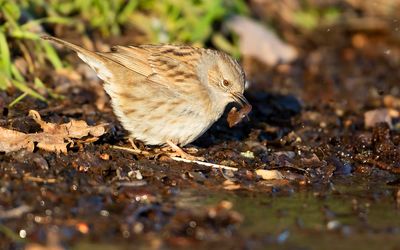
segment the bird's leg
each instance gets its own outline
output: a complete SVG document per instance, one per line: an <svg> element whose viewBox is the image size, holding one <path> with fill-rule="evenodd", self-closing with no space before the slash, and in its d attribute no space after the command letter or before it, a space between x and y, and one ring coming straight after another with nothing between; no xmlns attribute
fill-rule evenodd
<svg viewBox="0 0 400 250"><path fill-rule="evenodd" d="M134 151L138 154L140 154L145 156L150 154L151 153L146 150L143 150L139 149L132 138L128 138L128 141L131 145Z"/></svg>
<svg viewBox="0 0 400 250"><path fill-rule="evenodd" d="M167 140L166 142L181 158L189 160L195 160L204 161L204 158L202 157L198 157L191 155L187 153L181 148L172 142L173 141Z"/></svg>
<svg viewBox="0 0 400 250"><path fill-rule="evenodd" d="M141 151L137 146L132 138L128 138L129 143L131 144L132 148L136 150Z"/></svg>

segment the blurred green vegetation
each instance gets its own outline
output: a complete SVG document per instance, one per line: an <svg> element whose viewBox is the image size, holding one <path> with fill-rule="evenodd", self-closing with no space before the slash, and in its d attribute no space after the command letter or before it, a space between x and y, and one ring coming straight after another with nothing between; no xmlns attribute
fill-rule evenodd
<svg viewBox="0 0 400 250"><path fill-rule="evenodd" d="M38 77L34 77L35 67L37 63L44 63L45 57L53 64L54 68L58 69L62 67L62 63L53 47L46 43L40 42L39 32L38 28L40 28L39 23L46 20L30 20L24 23L19 22L23 17L22 11L17 2L0 0L0 5L0 90L4 90L11 86L18 88L23 94L17 100L21 99L28 94L44 101L44 97L32 88L28 87L26 77L16 66L13 62L13 56L14 52L23 57L26 62L28 73L34 76L31 80L34 88L39 89L45 88L43 83ZM32 47L35 53L34 59L31 51ZM28 45L26 41L34 41Z"/></svg>
<svg viewBox="0 0 400 250"><path fill-rule="evenodd" d="M147 33L152 41L165 43L172 42L179 42L196 43L202 45L214 35L220 31L214 29L216 24L221 22L234 14L244 15L249 13L247 6L243 0L202 0L204 1L192 0L181 1L179 0L169 0L163 1L151 0L142 2L145 3L140 6L141 11L135 13L131 16L131 20L139 27ZM152 16L145 16L146 12L151 12Z"/></svg>
<svg viewBox="0 0 400 250"><path fill-rule="evenodd" d="M21 95L10 104L16 103L28 95L45 101L47 96L54 97L58 96L43 83L44 74L40 72L47 67L46 63L50 63L55 70L63 69L64 64L51 44L40 39L40 35L46 33L66 37L70 34L103 38L125 36L130 37L134 34L144 34L146 43L182 43L193 44L197 46L212 46L230 53L236 57L240 56L236 37L228 32L223 23L233 15L251 15L247 0L70 0L0 0L0 92L12 87L21 91ZM279 26L280 19L287 23L297 31L311 31L322 25L331 25L343 17L343 6L339 0L334 0L331 4L316 0L286 1L266 1L268 5L279 6L275 11L268 12L268 8L255 11L260 19ZM365 8L370 11L376 9L365 7L367 1L358 4L352 8L346 6L348 13L358 15L356 9ZM388 2L383 8L391 13L395 11ZM132 36L132 43L138 42ZM140 32L130 34L131 30Z"/></svg>
<svg viewBox="0 0 400 250"><path fill-rule="evenodd" d="M293 17L294 25L307 30L311 30L322 24L329 24L336 21L340 17L340 13L339 9L332 7L324 9L320 9L309 7L305 7L307 8L300 9L295 12Z"/></svg>
<svg viewBox="0 0 400 250"><path fill-rule="evenodd" d="M35 72L47 59L56 70L63 67L62 62L54 48L48 43L41 40L40 35L46 32L44 28L49 29L57 25L66 26L85 36L89 31L99 33L102 37L117 36L121 35L125 26L132 26L146 34L149 43L188 43L202 46L208 42L212 43L217 47L235 52L235 45L221 34L221 29L216 27L221 25L224 20L235 14L246 15L248 11L245 0L120 0L109 1L104 0L0 0L0 90L4 90L11 86L18 88L23 94L15 100L18 101L29 95L39 99L46 100L40 93L51 94ZM27 64L28 72L21 72L12 61L17 57L23 57Z"/></svg>

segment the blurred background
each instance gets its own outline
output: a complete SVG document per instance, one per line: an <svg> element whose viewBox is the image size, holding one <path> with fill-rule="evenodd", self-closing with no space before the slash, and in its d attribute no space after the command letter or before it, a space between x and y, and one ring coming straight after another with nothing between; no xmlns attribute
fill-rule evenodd
<svg viewBox="0 0 400 250"><path fill-rule="evenodd" d="M90 246L70 249L117 249L118 243L128 243L127 250L140 243L138 239L149 241L151 246L137 249L172 249L175 245L187 249L203 244L203 249L218 249L226 245L233 249L265 249L266 244L275 249L377 249L400 249L400 14L400 0L109 0L0 0L0 127L33 134L41 131L39 125L27 115L30 109L37 110L46 122L62 125L71 119L82 120L90 124L107 124L107 131L98 141L71 145L66 155L35 149L32 153L22 150L0 154L0 249L22 249L25 243L38 242L42 245L57 243L49 248L42 248L32 244L24 249L62 249L57 238L71 246L85 239L109 244L109 248ZM195 142L201 156L211 162L239 168L237 172L225 172L169 161L156 150L156 156L137 155L114 149L114 145L130 147L123 129L113 114L108 97L95 73L72 52L39 39L44 34L58 37L92 50L107 51L114 45L157 44L161 43L188 44L222 50L239 60L246 72L248 86L245 95L253 107L248 119L229 129L224 116ZM272 180L257 174L257 170L278 172L282 177ZM53 224L61 230L52 233Z"/></svg>
<svg viewBox="0 0 400 250"><path fill-rule="evenodd" d="M339 84L356 90L358 86L358 79L355 75L343 77L344 72L337 74L342 64L346 62L346 67L361 66L358 68L372 67L375 71L380 69L356 59L358 53L377 60L383 57L388 57L390 67L399 65L400 21L397 16L400 11L400 2L395 0L378 0L374 1L352 0L280 0L167 0L163 1L119 0L113 1L91 0L0 0L0 91L8 91L6 103L12 106L28 96L44 101L61 96L63 91L52 85L54 76L48 73L66 74L72 68L71 61L66 59L73 53L60 54L49 44L40 39L41 35L48 34L69 40L88 48L106 51L110 46L118 44L125 45L134 44L157 43L190 44L220 49L241 60L252 86L279 92L314 96L320 86L309 85L307 81L320 83L323 88L332 90L322 94L332 98L336 91L333 85ZM399 74L396 68L384 68L379 74L381 78ZM377 91L399 91L392 89L393 83ZM287 78L276 77L277 73ZM399 77L389 81L398 81ZM302 92L309 87L310 91Z"/></svg>

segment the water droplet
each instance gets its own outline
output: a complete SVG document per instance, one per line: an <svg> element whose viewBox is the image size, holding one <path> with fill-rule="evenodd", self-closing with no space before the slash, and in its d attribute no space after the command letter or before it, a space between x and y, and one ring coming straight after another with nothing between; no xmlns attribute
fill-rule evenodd
<svg viewBox="0 0 400 250"><path fill-rule="evenodd" d="M190 221L189 224L190 227L195 228L197 225L198 224L194 221Z"/></svg>
<svg viewBox="0 0 400 250"><path fill-rule="evenodd" d="M100 213L101 216L108 217L109 216L109 212L106 210L101 210Z"/></svg>
<svg viewBox="0 0 400 250"><path fill-rule="evenodd" d="M26 230L22 229L19 231L19 236L22 238L26 238L27 235Z"/></svg>

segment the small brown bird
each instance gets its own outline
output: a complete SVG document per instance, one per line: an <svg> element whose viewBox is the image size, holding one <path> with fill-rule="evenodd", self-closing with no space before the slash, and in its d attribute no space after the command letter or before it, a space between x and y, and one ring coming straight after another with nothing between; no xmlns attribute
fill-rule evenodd
<svg viewBox="0 0 400 250"><path fill-rule="evenodd" d="M186 46L164 45L118 46L112 47L111 52L93 52L55 37L44 36L43 39L54 41L76 52L81 59L90 66L105 83L104 88L111 98L113 109L123 126L130 134L133 139L140 140L149 145L163 145L167 144L177 150L177 145L183 146L193 141L203 134L223 113L227 103L236 102L247 107L251 107L243 95L245 81L244 72L238 63L225 53L208 49Z"/></svg>

